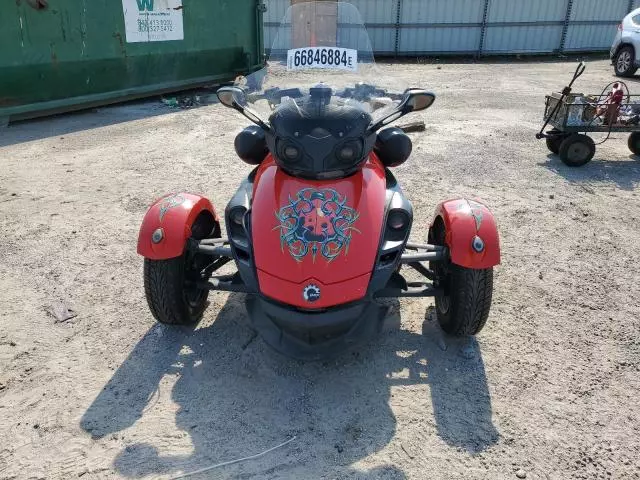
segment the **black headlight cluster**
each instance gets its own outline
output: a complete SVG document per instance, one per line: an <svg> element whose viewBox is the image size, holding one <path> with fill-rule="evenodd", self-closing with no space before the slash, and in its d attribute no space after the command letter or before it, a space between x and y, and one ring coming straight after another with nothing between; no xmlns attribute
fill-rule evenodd
<svg viewBox="0 0 640 480"><path fill-rule="evenodd" d="M316 179L341 178L349 175L357 170L362 162L373 149L377 135L368 130L373 118L358 106L338 101L333 102L331 88L315 87L309 96L282 103L277 107L269 118L271 129L266 136L267 145L281 168L290 175Z"/></svg>
<svg viewBox="0 0 640 480"><path fill-rule="evenodd" d="M342 170L350 168L358 164L363 158L363 141L358 139L350 139L335 146L329 155L324 159L324 163L326 170L333 170L338 169ZM302 163L305 158L313 157L315 150L311 152L304 151L305 141L304 137L300 143L290 138L285 138L277 141L277 155L280 161L292 167Z"/></svg>

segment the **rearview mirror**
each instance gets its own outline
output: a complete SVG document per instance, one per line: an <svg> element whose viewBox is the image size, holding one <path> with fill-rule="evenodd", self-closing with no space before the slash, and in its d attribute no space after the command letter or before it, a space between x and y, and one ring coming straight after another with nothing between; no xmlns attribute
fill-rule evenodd
<svg viewBox="0 0 640 480"><path fill-rule="evenodd" d="M424 90L419 90L410 90L406 93L408 97L404 103L409 110L407 113L411 112L415 112L427 109L434 103L435 99L435 95L431 93Z"/></svg>
<svg viewBox="0 0 640 480"><path fill-rule="evenodd" d="M221 87L217 92L218 98L222 104L230 108L233 108L237 110L242 111L242 107L246 104L246 96L243 90L237 87Z"/></svg>
<svg viewBox="0 0 640 480"><path fill-rule="evenodd" d="M435 102L435 95L425 90L419 89L408 89L405 93L402 101L395 110L373 124L368 129L369 132L374 132L407 114L427 109Z"/></svg>
<svg viewBox="0 0 640 480"><path fill-rule="evenodd" d="M247 118L267 132L271 131L271 127L254 112L247 107L247 98L245 92L241 88L233 86L229 86L227 87L221 87L216 93L221 103L227 107L232 108L240 112Z"/></svg>

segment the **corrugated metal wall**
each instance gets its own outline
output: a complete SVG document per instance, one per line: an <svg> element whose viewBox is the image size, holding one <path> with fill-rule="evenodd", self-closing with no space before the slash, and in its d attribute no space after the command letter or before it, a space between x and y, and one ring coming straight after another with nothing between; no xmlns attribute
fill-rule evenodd
<svg viewBox="0 0 640 480"><path fill-rule="evenodd" d="M614 36L616 26L629 11L630 0L574 0L570 21L567 31L565 50L572 51L598 49L611 44ZM639 7L640 1L631 2L631 9ZM601 23L594 23L595 18Z"/></svg>
<svg viewBox="0 0 640 480"><path fill-rule="evenodd" d="M290 0L265 0L265 4L267 9L263 16L264 26L264 44L266 49L270 49L276 39L277 32L280 24L283 19L290 4Z"/></svg>
<svg viewBox="0 0 640 480"><path fill-rule="evenodd" d="M484 2L476 0L428 0L428 7L425 0L401 0L401 7L399 41L399 51L406 54L469 53L477 50L480 41Z"/></svg>
<svg viewBox="0 0 640 480"><path fill-rule="evenodd" d="M615 34L616 26L629 11L640 6L640 0L349 0L359 10L368 29L375 55L424 55L451 54L482 55L528 53L550 53L609 50ZM265 17L265 46L272 45L277 28L292 0L264 0L267 6Z"/></svg>
<svg viewBox="0 0 640 480"><path fill-rule="evenodd" d="M551 52L559 49L567 7L567 0L491 0L489 4L486 33L484 44L482 51L487 54Z"/></svg>
<svg viewBox="0 0 640 480"><path fill-rule="evenodd" d="M348 2L355 6L360 12L362 19L365 23L370 37L373 51L377 54L391 55L395 54L396 48L396 26L398 6L403 0L355 0Z"/></svg>

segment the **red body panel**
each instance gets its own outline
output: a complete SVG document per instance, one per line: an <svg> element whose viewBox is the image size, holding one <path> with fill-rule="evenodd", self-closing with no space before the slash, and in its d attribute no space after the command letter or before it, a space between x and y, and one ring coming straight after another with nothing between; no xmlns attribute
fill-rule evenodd
<svg viewBox="0 0 640 480"><path fill-rule="evenodd" d="M373 153L359 172L347 178L334 180L316 181L291 177L277 167L272 157L268 156L259 168L255 181L251 214L253 249L261 292L279 301L304 308L320 308L360 299L365 295L378 250L385 208L386 186L384 167ZM311 303L303 298L303 287L314 283L322 289L319 298Z"/></svg>
<svg viewBox="0 0 640 480"><path fill-rule="evenodd" d="M265 295L280 302L308 309L327 308L361 299L366 293L370 278L370 272L358 277L332 284L326 284L316 279L312 278L302 283L296 283L287 281L259 270L258 271L258 279L261 291ZM320 289L321 295L317 301L310 303L304 299L303 290L306 285L314 285Z"/></svg>
<svg viewBox="0 0 640 480"><path fill-rule="evenodd" d="M486 206L476 201L464 199L456 199L443 202L437 206L435 218L440 217L444 220L446 232L445 242L450 251L451 260L454 264L469 268L480 269L490 268L500 263L500 252L499 237L496 223L493 215ZM481 253L476 252L471 245L476 234L483 240L485 247Z"/></svg>
<svg viewBox="0 0 640 480"><path fill-rule="evenodd" d="M137 252L146 258L157 260L174 258L183 254L186 242L191 235L191 226L199 214L204 211L209 211L218 223L219 219L210 201L199 195L187 193L179 193L166 196L157 201L150 207L145 216L139 234ZM162 229L162 240L157 243L152 242L152 235L158 229Z"/></svg>

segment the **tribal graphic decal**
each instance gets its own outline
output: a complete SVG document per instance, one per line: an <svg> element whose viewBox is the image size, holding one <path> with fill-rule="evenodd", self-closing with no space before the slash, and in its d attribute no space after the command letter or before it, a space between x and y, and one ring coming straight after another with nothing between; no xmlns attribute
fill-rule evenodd
<svg viewBox="0 0 640 480"><path fill-rule="evenodd" d="M160 208L159 220L162 221L165 215L170 209L175 208L181 205L186 201L185 197L179 194L175 194L165 198Z"/></svg>
<svg viewBox="0 0 640 480"><path fill-rule="evenodd" d="M459 211L463 211L474 217L475 222L476 226L476 231L479 231L482 224L483 218L483 210L485 207L481 204L472 200L461 199L457 209Z"/></svg>
<svg viewBox="0 0 640 480"><path fill-rule="evenodd" d="M314 262L319 254L330 262L336 258L344 251L344 255L348 254L349 247L353 232L362 233L352 225L359 219L359 212L346 205L347 200L346 196L342 196L334 189L320 189L306 188L297 192L295 199L289 196L289 203L274 213L279 223L273 230L280 230L281 248L284 253L286 247L293 258L300 262L310 253Z"/></svg>

